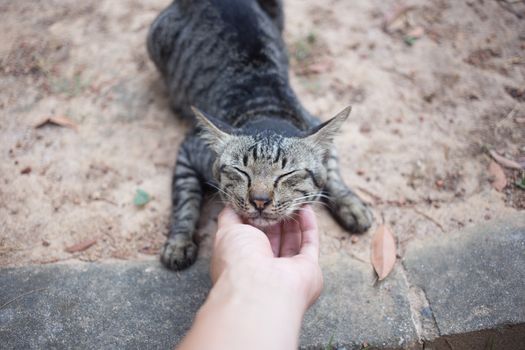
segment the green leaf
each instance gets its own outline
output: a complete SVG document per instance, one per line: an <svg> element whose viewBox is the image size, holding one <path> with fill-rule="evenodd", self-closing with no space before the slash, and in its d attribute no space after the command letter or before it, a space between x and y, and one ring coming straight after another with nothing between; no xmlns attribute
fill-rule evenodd
<svg viewBox="0 0 525 350"><path fill-rule="evenodd" d="M418 38L411 36L408 35L403 38L403 39L405 43L409 46L413 46L415 42L416 42Z"/></svg>
<svg viewBox="0 0 525 350"><path fill-rule="evenodd" d="M306 39L309 44L314 44L316 41L316 37L315 33L311 32L307 35Z"/></svg>
<svg viewBox="0 0 525 350"><path fill-rule="evenodd" d="M525 190L525 176L523 176L521 180L522 181L517 181L515 184L515 185L523 190Z"/></svg>
<svg viewBox="0 0 525 350"><path fill-rule="evenodd" d="M326 350L334 350L334 348L332 344L333 342L334 335L332 333L332 335L329 340L329 342L325 349Z"/></svg>
<svg viewBox="0 0 525 350"><path fill-rule="evenodd" d="M135 206L137 206L141 207L148 203L151 199L150 195L142 189L138 188L135 195L133 202Z"/></svg>

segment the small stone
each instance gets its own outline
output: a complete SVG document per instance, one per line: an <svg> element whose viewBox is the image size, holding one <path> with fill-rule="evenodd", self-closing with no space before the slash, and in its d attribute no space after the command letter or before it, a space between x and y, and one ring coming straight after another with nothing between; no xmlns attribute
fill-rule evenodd
<svg viewBox="0 0 525 350"><path fill-rule="evenodd" d="M363 133L369 133L371 131L371 127L369 123L366 122L362 124L361 125L359 129L360 132Z"/></svg>
<svg viewBox="0 0 525 350"><path fill-rule="evenodd" d="M351 235L351 239L350 239L352 244L354 244L358 242L359 241L359 237L356 235Z"/></svg>
<svg viewBox="0 0 525 350"><path fill-rule="evenodd" d="M431 319L432 317L432 312L430 308L431 307L423 307L420 311L421 315L426 318Z"/></svg>

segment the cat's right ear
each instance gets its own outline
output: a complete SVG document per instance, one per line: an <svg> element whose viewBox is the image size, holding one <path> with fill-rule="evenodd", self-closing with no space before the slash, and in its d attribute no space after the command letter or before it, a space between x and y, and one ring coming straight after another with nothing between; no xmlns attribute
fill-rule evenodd
<svg viewBox="0 0 525 350"><path fill-rule="evenodd" d="M331 119L319 125L310 131L310 135L307 135L305 139L314 144L320 147L326 151L331 147L334 138L343 124L347 119L351 111L352 107L348 106Z"/></svg>
<svg viewBox="0 0 525 350"><path fill-rule="evenodd" d="M206 115L196 107L192 106L191 108L197 120L198 125L202 131L200 135L207 143L212 149L218 152L222 151L225 144L229 141L232 136L226 132L220 129L216 124L211 121L211 117Z"/></svg>

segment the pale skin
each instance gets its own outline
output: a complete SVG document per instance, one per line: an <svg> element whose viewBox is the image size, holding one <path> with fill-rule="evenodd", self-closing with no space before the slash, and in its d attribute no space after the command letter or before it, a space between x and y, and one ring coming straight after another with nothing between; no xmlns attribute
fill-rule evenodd
<svg viewBox="0 0 525 350"><path fill-rule="evenodd" d="M317 223L314 213L310 206L304 206L295 219L268 228L265 233L255 227L243 224L242 220L231 208L226 208L220 213L210 270L213 286L206 301L197 314L192 327L177 349L182 350L210 349L225 350L248 349L297 349L300 328L304 314L320 295L323 283L321 270L318 263L319 251L319 240Z"/></svg>

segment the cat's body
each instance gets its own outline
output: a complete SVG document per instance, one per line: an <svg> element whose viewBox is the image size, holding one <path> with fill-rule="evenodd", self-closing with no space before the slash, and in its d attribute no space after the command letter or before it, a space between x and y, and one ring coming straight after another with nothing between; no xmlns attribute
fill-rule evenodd
<svg viewBox="0 0 525 350"><path fill-rule="evenodd" d="M330 145L333 134L351 110L347 109L331 121L322 125L302 107L289 84L287 53L281 34L284 25L281 0L175 0L152 24L148 38L148 48L150 56L165 79L174 111L184 117L193 118L192 105L206 113L207 118L199 111L195 111L200 124L201 134L197 128L191 131L180 148L173 178L173 204L170 234L161 256L163 263L170 268L179 269L189 266L196 259L197 247L191 238L200 212L204 184L209 183L217 187L227 201L242 215L255 224L262 226L273 224L288 216L301 205L325 197L336 219L347 229L360 233L370 227L371 215L365 205L345 186L340 177L335 152Z"/></svg>

